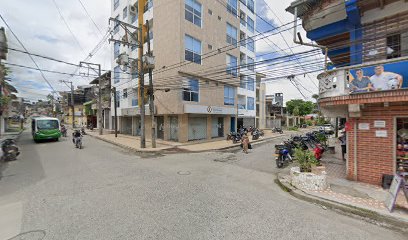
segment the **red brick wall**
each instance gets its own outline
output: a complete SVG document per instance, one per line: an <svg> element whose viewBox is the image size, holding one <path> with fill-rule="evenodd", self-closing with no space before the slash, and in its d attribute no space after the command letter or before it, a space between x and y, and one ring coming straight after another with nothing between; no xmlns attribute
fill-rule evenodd
<svg viewBox="0 0 408 240"><path fill-rule="evenodd" d="M382 174L393 174L395 166L394 161L395 161L394 142L395 135L394 130L394 117L399 116L408 117L408 103L405 104L393 105L386 107L378 105L365 106L362 110L362 116L358 118L349 118L348 120L353 128L348 134L348 164L347 175L349 179L351 179L377 185L381 184ZM357 125L357 179L354 179L354 126L355 122ZM374 120L382 120L387 122L385 128L374 128ZM375 137L375 130L387 130L387 137ZM358 123L369 123L371 129L367 130L358 130Z"/></svg>

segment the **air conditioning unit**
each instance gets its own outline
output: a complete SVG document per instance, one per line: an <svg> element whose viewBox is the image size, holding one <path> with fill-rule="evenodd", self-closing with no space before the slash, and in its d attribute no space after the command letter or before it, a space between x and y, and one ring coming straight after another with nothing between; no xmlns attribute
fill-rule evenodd
<svg viewBox="0 0 408 240"><path fill-rule="evenodd" d="M129 61L129 58L128 53L127 55L124 51L123 53L121 53L118 57L116 61L117 64L122 65L128 65Z"/></svg>
<svg viewBox="0 0 408 240"><path fill-rule="evenodd" d="M138 10L136 6L134 5L130 5L129 10L131 14L137 15Z"/></svg>

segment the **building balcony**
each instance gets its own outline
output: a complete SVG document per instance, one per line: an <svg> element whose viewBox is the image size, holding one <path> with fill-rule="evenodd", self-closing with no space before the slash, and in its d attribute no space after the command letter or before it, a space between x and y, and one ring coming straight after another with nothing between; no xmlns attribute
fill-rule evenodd
<svg viewBox="0 0 408 240"><path fill-rule="evenodd" d="M385 105L394 102L408 102L408 57L393 59L380 61L370 64L361 64L346 68L339 69L322 73L318 76L319 82L319 105L325 113L335 112L341 108L346 111L350 112L357 111L365 104L381 103Z"/></svg>

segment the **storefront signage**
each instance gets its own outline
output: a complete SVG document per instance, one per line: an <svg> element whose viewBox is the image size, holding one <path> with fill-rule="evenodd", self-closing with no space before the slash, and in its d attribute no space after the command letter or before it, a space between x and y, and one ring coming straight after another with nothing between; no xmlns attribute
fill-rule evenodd
<svg viewBox="0 0 408 240"><path fill-rule="evenodd" d="M387 131L385 130L376 130L375 134L376 132L376 137L387 137Z"/></svg>
<svg viewBox="0 0 408 240"><path fill-rule="evenodd" d="M133 116L140 115L140 111L139 107L135 107L133 108L125 108L121 109L121 112L123 116ZM146 108L145 109L145 115L150 115L150 112L148 107Z"/></svg>
<svg viewBox="0 0 408 240"><path fill-rule="evenodd" d="M361 130L369 130L370 129L369 124L370 123L359 123L358 125L358 129Z"/></svg>
<svg viewBox="0 0 408 240"><path fill-rule="evenodd" d="M186 113L205 114L210 114L229 115L235 115L236 113L236 109L233 107L225 107L213 106L197 105L189 104L185 104L184 107L184 112Z"/></svg>
<svg viewBox="0 0 408 240"><path fill-rule="evenodd" d="M364 92L379 91L399 89L404 88L408 88L408 61L400 61L402 62L397 62L355 69L350 70L348 76L348 87L351 94Z"/></svg>
<svg viewBox="0 0 408 240"><path fill-rule="evenodd" d="M403 178L397 175L395 175L393 179L389 190L387 193L387 195L385 201L385 205L390 212L392 211L395 205L395 202L399 192L399 190L402 188L400 187L405 185L405 182Z"/></svg>
<svg viewBox="0 0 408 240"><path fill-rule="evenodd" d="M385 128L385 126L386 122L381 120L382 121L378 120L376 121L374 121L374 127L377 128Z"/></svg>

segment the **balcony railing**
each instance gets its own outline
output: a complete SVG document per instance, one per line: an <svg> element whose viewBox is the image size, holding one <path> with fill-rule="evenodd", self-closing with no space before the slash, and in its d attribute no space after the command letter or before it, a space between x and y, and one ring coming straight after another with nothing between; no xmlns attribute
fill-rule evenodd
<svg viewBox="0 0 408 240"><path fill-rule="evenodd" d="M346 67L324 72L318 75L319 85L319 98L323 98L345 96L363 94L369 94L376 96L380 93L386 91L393 91L405 89L405 92L408 88L408 57L400 57L402 58L391 59Z"/></svg>

